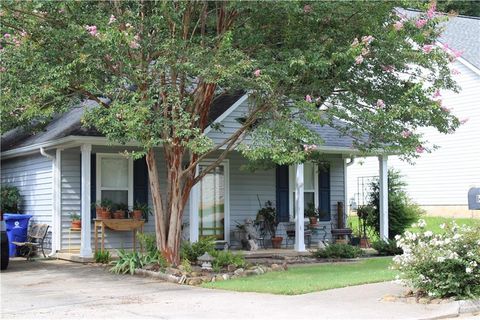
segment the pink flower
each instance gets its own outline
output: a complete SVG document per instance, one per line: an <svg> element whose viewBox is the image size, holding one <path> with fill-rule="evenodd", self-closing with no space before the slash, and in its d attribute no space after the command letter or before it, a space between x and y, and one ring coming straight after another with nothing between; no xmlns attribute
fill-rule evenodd
<svg viewBox="0 0 480 320"><path fill-rule="evenodd" d="M430 53L433 50L434 46L432 45L425 45L422 47L422 51L426 54Z"/></svg>
<svg viewBox="0 0 480 320"><path fill-rule="evenodd" d="M424 19L419 19L415 21L415 26L420 29L421 28L422 28L427 24L428 20Z"/></svg>
<svg viewBox="0 0 480 320"><path fill-rule="evenodd" d="M425 148L421 145L420 145L416 147L416 152L419 153L423 153L425 150Z"/></svg>
<svg viewBox="0 0 480 320"><path fill-rule="evenodd" d="M317 149L317 145L314 144L310 145L304 144L303 147L305 152L309 153L310 152L316 149Z"/></svg>
<svg viewBox="0 0 480 320"><path fill-rule="evenodd" d="M433 98L437 98L441 97L441 94L439 89L436 89L434 93Z"/></svg>
<svg viewBox="0 0 480 320"><path fill-rule="evenodd" d="M306 95L305 97L305 101L309 103L313 102L312 101L312 99L310 95Z"/></svg>
<svg viewBox="0 0 480 320"><path fill-rule="evenodd" d="M465 118L460 120L460 124L462 124L462 125L466 123L469 119L470 118Z"/></svg>
<svg viewBox="0 0 480 320"><path fill-rule="evenodd" d="M451 52L455 58L458 58L462 56L463 55L463 51L454 49L455 48L451 48Z"/></svg>
<svg viewBox="0 0 480 320"><path fill-rule="evenodd" d="M355 38L351 45L353 47L355 47L359 45L359 43L358 38Z"/></svg>
<svg viewBox="0 0 480 320"><path fill-rule="evenodd" d="M97 36L98 34L97 27L93 25L94 26L88 26L88 24L85 28L89 33L92 36Z"/></svg>
<svg viewBox="0 0 480 320"><path fill-rule="evenodd" d="M5 39L7 39L11 37L12 36L8 33L5 33L4 36Z"/></svg>
<svg viewBox="0 0 480 320"><path fill-rule="evenodd" d="M393 72L395 69L396 68L392 65L388 65L386 66L382 65L381 67L383 71L388 72Z"/></svg>
<svg viewBox="0 0 480 320"><path fill-rule="evenodd" d="M255 70L254 73L255 77L260 77L261 73L261 70L259 69Z"/></svg>
<svg viewBox="0 0 480 320"><path fill-rule="evenodd" d="M312 6L308 4L306 5L305 5L303 9L304 11L304 13L308 13L312 12Z"/></svg>
<svg viewBox="0 0 480 320"><path fill-rule="evenodd" d="M376 107L379 108L384 108L385 106L385 104L383 100L382 99L378 99L376 103Z"/></svg>
<svg viewBox="0 0 480 320"><path fill-rule="evenodd" d="M447 107L443 106L441 106L440 109L445 112L448 113L452 112L451 111L451 109Z"/></svg>
<svg viewBox="0 0 480 320"><path fill-rule="evenodd" d="M62 8L58 10L58 13L62 14L66 11L64 10L66 9Z"/></svg>
<svg viewBox="0 0 480 320"><path fill-rule="evenodd" d="M402 21L398 21L396 22L395 22L393 26L396 31L398 31L402 29L403 29L404 26Z"/></svg>
<svg viewBox="0 0 480 320"><path fill-rule="evenodd" d="M369 44L374 40L374 37L370 35L366 36L364 36L362 37L362 41L363 43L368 45Z"/></svg>
<svg viewBox="0 0 480 320"><path fill-rule="evenodd" d="M428 19L431 19L435 17L436 4L434 3L432 3L429 8L427 12L427 15Z"/></svg>
<svg viewBox="0 0 480 320"><path fill-rule="evenodd" d="M109 25L117 21L116 20L116 19L114 15L112 14L109 19L108 25L109 23Z"/></svg>
<svg viewBox="0 0 480 320"><path fill-rule="evenodd" d="M139 35L135 35L133 39L129 44L129 47L133 49L137 49L140 48L140 44L138 42L140 39Z"/></svg>
<svg viewBox="0 0 480 320"><path fill-rule="evenodd" d="M6 71L6 68L2 66L1 68L0 66L0 72L2 73Z"/></svg>
<svg viewBox="0 0 480 320"><path fill-rule="evenodd" d="M406 129L404 130L403 130L401 134L403 138L407 138L412 135L412 132L410 130Z"/></svg>
<svg viewBox="0 0 480 320"><path fill-rule="evenodd" d="M362 55L360 55L355 58L355 62L357 65L362 63L364 59Z"/></svg>
<svg viewBox="0 0 480 320"><path fill-rule="evenodd" d="M27 32L23 30L22 31L21 33L20 31L20 36L22 37L26 37L27 36Z"/></svg>
<svg viewBox="0 0 480 320"><path fill-rule="evenodd" d="M361 53L362 56L364 56L368 54L370 52L368 48L362 48Z"/></svg>
<svg viewBox="0 0 480 320"><path fill-rule="evenodd" d="M458 69L452 68L451 70L451 74L454 75L460 75L461 73Z"/></svg>

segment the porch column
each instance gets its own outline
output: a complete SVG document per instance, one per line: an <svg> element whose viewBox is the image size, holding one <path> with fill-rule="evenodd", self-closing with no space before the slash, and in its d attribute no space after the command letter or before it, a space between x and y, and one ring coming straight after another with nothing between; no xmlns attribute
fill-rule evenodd
<svg viewBox="0 0 480 320"><path fill-rule="evenodd" d="M388 240L388 224L389 226L388 219L388 168L387 164L388 156L379 156L379 196L380 224L380 237L384 240Z"/></svg>
<svg viewBox="0 0 480 320"><path fill-rule="evenodd" d="M81 147L81 217L82 221L81 234L81 238L80 257L92 257L91 238L91 199L90 195L91 189L91 152L92 148L91 144L83 144Z"/></svg>
<svg viewBox="0 0 480 320"><path fill-rule="evenodd" d="M198 242L199 238L199 216L198 212L199 200L199 183L198 183L192 187L189 198L189 212L190 210L189 217L189 237L190 243ZM195 173L198 175L198 165Z"/></svg>
<svg viewBox="0 0 480 320"><path fill-rule="evenodd" d="M295 201L295 210L296 214L295 223L295 251L300 252L307 251L305 250L304 235L304 164L298 164L296 167L296 178Z"/></svg>
<svg viewBox="0 0 480 320"><path fill-rule="evenodd" d="M53 171L53 191L54 189L53 198L53 214L52 223L53 227L52 244L52 253L56 253L56 252L61 250L61 193L61 160L62 148L57 148Z"/></svg>

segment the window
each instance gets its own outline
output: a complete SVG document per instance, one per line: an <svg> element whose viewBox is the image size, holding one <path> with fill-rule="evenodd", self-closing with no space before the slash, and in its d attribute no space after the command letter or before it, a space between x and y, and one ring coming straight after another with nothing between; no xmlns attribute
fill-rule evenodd
<svg viewBox="0 0 480 320"><path fill-rule="evenodd" d="M97 154L96 191L97 192L96 197L97 200L103 200L107 199L116 204L125 204L132 208L133 204L133 160L118 154Z"/></svg>
<svg viewBox="0 0 480 320"><path fill-rule="evenodd" d="M307 208L310 203L314 204L317 209L318 205L318 177L317 166L312 163L304 163L304 208ZM296 171L295 166L290 166L290 190L292 190L290 194L290 204L291 220L295 219L295 199L296 181L295 182Z"/></svg>

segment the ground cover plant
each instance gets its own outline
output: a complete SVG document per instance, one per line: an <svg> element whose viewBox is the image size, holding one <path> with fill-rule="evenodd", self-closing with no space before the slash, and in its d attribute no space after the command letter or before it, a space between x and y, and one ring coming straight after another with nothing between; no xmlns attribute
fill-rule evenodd
<svg viewBox="0 0 480 320"><path fill-rule="evenodd" d="M426 224L424 220L420 220L416 226L421 230L415 233L408 231L402 236L397 236L397 244L405 253L394 257L395 267L400 271L402 279L421 294L427 295L431 297L442 297L471 298L480 297L480 225L468 226L459 226L455 223L441 225L442 233L436 234L431 231L425 231Z"/></svg>
<svg viewBox="0 0 480 320"><path fill-rule="evenodd" d="M345 258L350 259L360 257L362 254L362 250L359 248L351 245L345 244L331 244L323 248L319 249L313 253L313 256L320 258L331 258L338 259Z"/></svg>
<svg viewBox="0 0 480 320"><path fill-rule="evenodd" d="M238 291L268 293L290 295L300 294L361 284L393 280L396 273L388 268L391 263L391 258L370 258L351 263L330 263L290 267L287 271L271 272L261 275L234 279L227 281L208 283L204 284L203 287Z"/></svg>

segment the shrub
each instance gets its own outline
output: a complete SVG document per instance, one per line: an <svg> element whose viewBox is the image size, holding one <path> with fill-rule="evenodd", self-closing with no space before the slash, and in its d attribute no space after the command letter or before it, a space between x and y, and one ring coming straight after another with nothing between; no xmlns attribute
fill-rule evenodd
<svg viewBox="0 0 480 320"><path fill-rule="evenodd" d="M442 297L471 298L480 296L480 226L464 226L460 227L453 222L451 225L440 225L446 232L441 234L434 234L430 231L425 231L425 221L419 220L418 226L421 231L417 233L407 232L402 236L397 236L397 245L403 249L404 254L394 257L394 267L400 271L400 276L411 286L419 291L432 297Z"/></svg>
<svg viewBox="0 0 480 320"><path fill-rule="evenodd" d="M380 240L372 243L372 247L376 250L380 256L389 256L401 254L403 253L402 249L398 247L395 240L390 240L386 241Z"/></svg>
<svg viewBox="0 0 480 320"><path fill-rule="evenodd" d="M21 202L21 196L17 187L11 186L2 186L1 189L1 211L5 213L17 213Z"/></svg>
<svg viewBox="0 0 480 320"><path fill-rule="evenodd" d="M245 260L243 256L239 253L234 253L230 251L226 250L222 250L224 251L215 251L213 255L214 259L212 266L214 270L219 270L223 267L227 267L229 265L235 265L235 267L243 267L245 264Z"/></svg>
<svg viewBox="0 0 480 320"><path fill-rule="evenodd" d="M190 242L186 241L183 242L180 249L180 255L182 260L186 259L193 263L197 261L198 257L202 255L207 252L213 256L215 251L215 239L210 237L205 238L201 238L196 242L192 244Z"/></svg>
<svg viewBox="0 0 480 320"><path fill-rule="evenodd" d="M424 211L409 198L405 190L406 183L403 181L399 171L390 169L388 172L388 193L389 227L389 238L393 240L396 235L401 235L413 223L418 220ZM379 182L378 180L371 183L372 191L369 196L370 200L369 205L374 207L373 213L369 215L366 222L369 227L374 230L378 236L380 232L379 192L380 191Z"/></svg>
<svg viewBox="0 0 480 320"><path fill-rule="evenodd" d="M111 260L111 256L109 251L102 251L98 250L100 251L96 251L94 257L96 263L108 264Z"/></svg>
<svg viewBox="0 0 480 320"><path fill-rule="evenodd" d="M323 249L319 249L312 254L318 258L356 258L362 255L363 251L359 248L346 244L331 244Z"/></svg>

